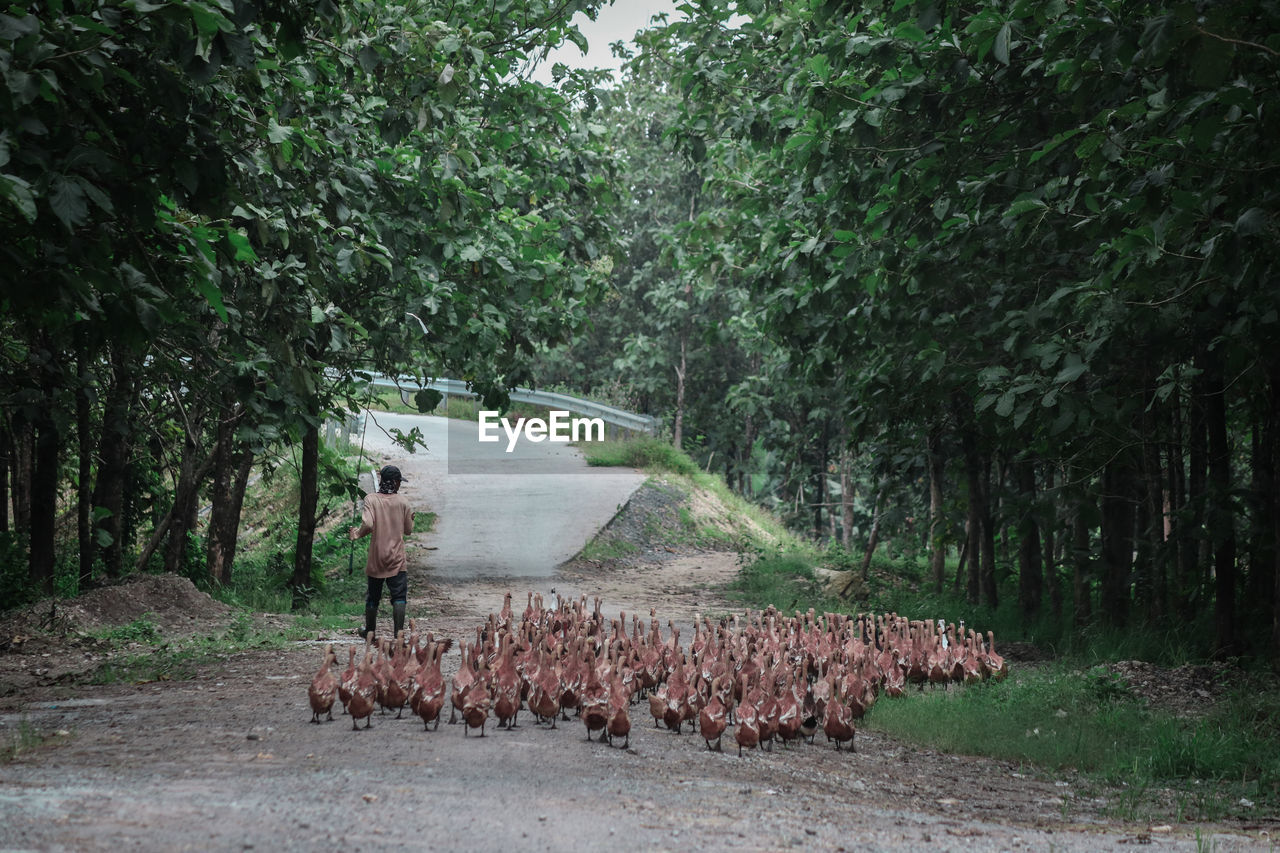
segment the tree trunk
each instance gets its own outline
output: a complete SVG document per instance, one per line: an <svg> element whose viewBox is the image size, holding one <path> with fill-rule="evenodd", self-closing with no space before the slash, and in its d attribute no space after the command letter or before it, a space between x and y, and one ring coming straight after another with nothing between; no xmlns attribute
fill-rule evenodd
<svg viewBox="0 0 1280 853"><path fill-rule="evenodd" d="M1202 607L1209 590L1210 578L1209 558L1211 545L1206 529L1206 509L1209 501L1208 490L1208 451L1206 435L1205 378L1203 374L1194 380L1189 408L1188 437L1189 464L1187 502L1189 522L1187 531L1188 547L1187 574L1183 579L1183 592L1186 602L1185 619L1192 619Z"/></svg>
<svg viewBox="0 0 1280 853"><path fill-rule="evenodd" d="M842 450L840 463L841 471L841 499L842 525L841 542L846 551L850 550L852 546L852 532L854 525L854 489L850 471L852 463L852 457L847 447Z"/></svg>
<svg viewBox="0 0 1280 853"><path fill-rule="evenodd" d="M823 538L824 526L823 512L829 500L827 469L829 461L828 452L828 431L824 423L820 436L815 471L815 493L817 499L813 507L814 511L813 522L815 540L820 542Z"/></svg>
<svg viewBox="0 0 1280 853"><path fill-rule="evenodd" d="M1100 604L1102 618L1109 626L1121 628L1127 624L1132 569L1135 515L1132 497L1133 485L1133 469L1117 457L1106 465L1103 477L1101 548L1102 566L1102 578Z"/></svg>
<svg viewBox="0 0 1280 853"><path fill-rule="evenodd" d="M1273 362L1270 373L1269 394L1270 399L1269 414L1268 445L1270 452L1270 485L1269 492L1270 506L1269 513L1272 529L1271 567L1273 584L1272 599L1272 621L1271 656L1273 670L1280 674L1280 493L1280 396L1280 361Z"/></svg>
<svg viewBox="0 0 1280 853"><path fill-rule="evenodd" d="M980 585L983 603L995 610L998 606L999 600L996 573L996 562L994 532L994 520L991 513L990 500L991 489L990 482L991 459L987 458L981 461L980 489L983 495L983 515L981 521L981 527L983 534L981 541L981 557Z"/></svg>
<svg viewBox="0 0 1280 853"><path fill-rule="evenodd" d="M233 562L238 538L238 532L244 492L253 461L253 453L236 441L235 431L244 411L228 396L223 398L227 413L218 423L218 441L214 451L214 462L211 483L211 504L206 541L206 569L211 580L224 585L231 583Z"/></svg>
<svg viewBox="0 0 1280 853"><path fill-rule="evenodd" d="M1242 607L1246 623L1252 624L1256 621L1270 624L1276 602L1273 598L1275 557L1271 518L1279 511L1275 501L1276 491L1274 473L1272 469L1272 448L1274 427L1269 409L1269 392L1268 388L1251 431L1251 466L1248 570L1246 591ZM1250 647L1249 652L1262 651Z"/></svg>
<svg viewBox="0 0 1280 853"><path fill-rule="evenodd" d="M0 533L8 533L10 529L10 512L9 508L10 488L10 477L13 470L13 441L9 417L0 411Z"/></svg>
<svg viewBox="0 0 1280 853"><path fill-rule="evenodd" d="M1010 542L1009 515L1004 506L1009 467L1002 454L996 454L988 463L986 478L986 489L988 514L993 521L1000 519L998 544L1000 563L1007 566L1011 564L1009 549ZM990 469L993 464L995 469L995 478L990 477Z"/></svg>
<svg viewBox="0 0 1280 853"><path fill-rule="evenodd" d="M179 469L179 475L169 516L168 536L164 553L163 566L166 572L183 574L189 549L188 533L193 531L191 520L196 507L198 491L197 469L199 465L197 458L200 449L192 440L184 440ZM211 455L205 458L211 463Z"/></svg>
<svg viewBox="0 0 1280 853"><path fill-rule="evenodd" d="M952 399L964 459L968 498L967 540L968 544L968 577L966 593L969 602L977 603L980 597L993 609L998 606L998 592L996 586L994 532L989 500L990 492L990 459L982 454L979 447L979 438L972 402L966 395L958 393Z"/></svg>
<svg viewBox="0 0 1280 853"><path fill-rule="evenodd" d="M1142 420L1141 479L1138 512L1138 551L1136 581L1136 598L1148 623L1158 623L1163 620L1167 601L1167 563L1168 551L1165 538L1165 507L1164 479L1159 440L1164 417L1164 405L1154 398L1149 403ZM1155 385L1155 375L1148 375L1149 386Z"/></svg>
<svg viewBox="0 0 1280 853"><path fill-rule="evenodd" d="M29 579L32 585L45 595L53 595L56 563L56 521L59 478L59 453L61 437L52 418L43 412L35 424L34 463L30 489L30 508Z"/></svg>
<svg viewBox="0 0 1280 853"><path fill-rule="evenodd" d="M34 474L34 429L30 421L19 414L15 414L11 422L13 448L12 487L13 517L14 528L18 531L29 531L31 524L32 485Z"/></svg>
<svg viewBox="0 0 1280 853"><path fill-rule="evenodd" d="M979 601L981 588L981 553L985 536L984 523L985 509L980 462L966 455L966 470L968 487L967 544L968 566L966 576L966 599L974 605Z"/></svg>
<svg viewBox="0 0 1280 853"><path fill-rule="evenodd" d="M1213 547L1215 606L1215 654L1223 656L1237 654L1235 624L1236 577L1236 542L1231 497L1230 445L1227 434L1225 388L1221 364L1215 355L1206 360L1206 375L1210 389L1206 402L1206 410L1209 453L1210 504L1207 508L1209 532Z"/></svg>
<svg viewBox="0 0 1280 853"><path fill-rule="evenodd" d="M319 427L313 423L308 423L305 427L302 440L298 525L293 572L290 583L293 610L298 610L305 606L313 593L312 574L312 559L318 495Z"/></svg>
<svg viewBox="0 0 1280 853"><path fill-rule="evenodd" d="M676 406L673 429L673 445L678 449L683 449L683 428L687 358L687 345L686 336L682 335L680 342L680 360L676 372L677 383Z"/></svg>
<svg viewBox="0 0 1280 853"><path fill-rule="evenodd" d="M942 430L935 426L930 430L927 441L930 499L929 541L931 574L935 594L942 594L945 571L945 547L943 543L945 528L943 517L943 494L942 485L945 463L941 451Z"/></svg>
<svg viewBox="0 0 1280 853"><path fill-rule="evenodd" d="M91 501L106 512L96 525L110 538L109 542L97 546L97 553L107 577L118 578L123 574L126 531L125 520L125 487L132 434L132 412L137 396L131 368L126 354L113 354L112 383L106 394L103 411L103 423L100 431L98 453L99 465Z"/></svg>
<svg viewBox="0 0 1280 853"><path fill-rule="evenodd" d="M1092 574L1092 552L1090 538L1090 527L1086 513L1087 509L1085 495L1081 494L1077 498L1072 520L1072 558L1071 563L1074 622L1078 627L1087 624L1092 618L1091 578Z"/></svg>
<svg viewBox="0 0 1280 853"><path fill-rule="evenodd" d="M1197 575L1194 567L1196 548L1195 542L1189 531L1194 529L1189 515L1188 484L1186 469L1187 444L1184 440L1183 402L1179 395L1170 401L1169 410L1171 439L1168 449L1168 482L1167 489L1169 536L1172 563L1168 594L1170 612L1176 613L1179 619L1185 622L1193 618L1190 600L1190 579Z"/></svg>
<svg viewBox="0 0 1280 853"><path fill-rule="evenodd" d="M1057 538L1056 531L1059 517L1053 499L1055 487L1055 474L1053 465L1045 465L1045 491L1050 497L1045 508L1045 523L1043 527L1043 556L1044 572L1050 605L1051 618L1059 624L1063 614L1063 598L1061 580L1058 569Z"/></svg>
<svg viewBox="0 0 1280 853"><path fill-rule="evenodd" d="M75 402L78 449L77 516L78 567L78 590L84 590L91 587L95 554L93 529L92 478L92 454L93 442L89 388L90 375L88 364L87 346L83 340L83 332L77 331L77 377Z"/></svg>
<svg viewBox="0 0 1280 853"><path fill-rule="evenodd" d="M1015 473L1021 498L1020 517L1018 525L1019 603L1025 617L1030 620L1037 616L1041 609L1043 597L1043 572L1041 543L1038 524L1035 515L1036 493L1035 465L1031 459L1020 459L1015 464Z"/></svg>
<svg viewBox="0 0 1280 853"><path fill-rule="evenodd" d="M861 566L860 574L864 582L869 579L869 572L874 552L878 544L881 517L883 513L884 488L882 484L878 489L875 501L872 526Z"/></svg>

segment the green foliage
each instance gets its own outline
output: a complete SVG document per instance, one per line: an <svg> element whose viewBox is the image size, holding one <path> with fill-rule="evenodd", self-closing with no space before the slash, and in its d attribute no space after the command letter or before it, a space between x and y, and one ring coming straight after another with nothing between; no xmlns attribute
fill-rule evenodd
<svg viewBox="0 0 1280 853"><path fill-rule="evenodd" d="M26 547L11 530L0 534L0 600L6 602L5 608L16 607L28 603L35 598L38 591L29 584L27 567L23 558L26 552Z"/></svg>
<svg viewBox="0 0 1280 853"><path fill-rule="evenodd" d="M947 752L986 755L1054 771L1079 770L1096 779L1142 791L1171 785L1186 794L1184 818L1220 817L1209 810L1233 806L1240 797L1275 803L1280 794L1280 739L1273 726L1258 726L1256 708L1275 706L1276 695L1254 696L1240 703L1222 702L1204 719L1187 720L1146 708L1120 679L1101 669L1083 672L1066 663L1035 668L1015 667L1008 680L961 688L914 691L899 701L878 701L866 719L865 727ZM1217 790L1220 799L1195 802L1189 796L1206 783Z"/></svg>
<svg viewBox="0 0 1280 853"><path fill-rule="evenodd" d="M586 459L588 465L601 467L620 466L639 468L654 471L665 471L692 477L698 474L699 470L694 462L670 443L659 438L643 436L629 439L584 442L579 447Z"/></svg>
<svg viewBox="0 0 1280 853"><path fill-rule="evenodd" d="M144 614L131 622L127 624L114 627L100 634L101 638L121 643L151 643L159 640L161 636L157 627L151 620L148 614Z"/></svg>
<svg viewBox="0 0 1280 853"><path fill-rule="evenodd" d="M223 634L158 642L159 637L150 641L152 646L144 651L112 654L104 664L86 676L88 683L97 684L184 680L195 679L203 668L219 664L232 654L249 649L283 649L291 639L284 631L257 628L248 612L240 612Z"/></svg>
<svg viewBox="0 0 1280 853"><path fill-rule="evenodd" d="M146 455L156 473L158 521L179 496L185 504L247 452L260 456L301 440L328 414L343 415L367 399L362 372L464 375L489 406L506 402L506 389L525 380L534 350L569 337L605 275L599 262L614 240L603 210L611 199L612 161L578 97L589 100L590 78L572 73L553 89L511 73L534 52L580 36L568 20L577 11L595 12L597 0L547 6L539 0L517 0L501 9L436 2L331 4L303 15L289 6L108 2L93 7L13 6L0 28L0 259L23 274L0 289L5 346L0 350L0 432L26 449L62 446L74 435L87 478L77 502L107 526L80 531L80 551L140 545L117 484L132 454ZM53 591L53 500L40 495L30 577L45 593ZM71 473L45 452L33 481L66 487ZM190 507L176 506L170 530L181 542ZM161 547L152 558L179 572L178 548ZM215 489L214 515L226 510L228 492ZM112 574L127 569L116 554Z"/></svg>
<svg viewBox="0 0 1280 853"><path fill-rule="evenodd" d="M586 544L576 557L580 559L602 561L622 558L635 553L639 550L637 546L627 541L621 539L601 537L597 537Z"/></svg>
<svg viewBox="0 0 1280 853"><path fill-rule="evenodd" d="M1275 412L1280 323L1274 304L1276 189L1273 184L1276 44L1277 8L1269 3L1228 3L1203 12L1148 2L1123 6L899 3L869 8L798 2L750 6L712 0L648 36L632 70L655 94L627 91L628 102L685 160L666 169L691 175L690 187L666 180L692 200L647 227L671 248L655 255L650 310L617 312L616 326L644 331L627 379L670 386L679 342L693 339L688 314L728 271L747 295L711 321L742 334L749 369L689 386L738 418L732 436L775 455L768 488L822 537L835 455L850 445L872 462L860 485L884 499L886 527L903 528L927 506L926 446L942 460L941 539L955 543L968 503L983 526L1070 537L1072 515L1085 519L1089 553L1077 555L1085 595L1097 598L1105 621L1122 627L1132 607L1165 615L1193 612L1214 594L1229 612L1240 589L1268 586L1267 573L1234 584L1237 531L1248 530L1250 555L1238 568L1256 575L1274 548ZM1029 622L1039 618L1047 590L1030 562L1018 568L1016 595ZM1206 568L1186 569L1207 532L1230 588L1208 589ZM1208 482L1195 445L1207 411L1219 465ZM983 554L980 594L995 608L1000 567ZM1256 636L1220 618L1216 643L1228 647ZM1169 537L1154 520L1167 500L1175 501ZM1153 505L1126 517L1115 493ZM1269 620L1256 596L1240 608L1262 625ZM1250 469L1230 450L1254 442ZM629 167L641 187L649 177L640 161ZM1230 499L1248 482L1252 504ZM643 75L662 68L668 85ZM1102 553L1119 536L1136 540Z"/></svg>
<svg viewBox="0 0 1280 853"><path fill-rule="evenodd" d="M816 578L811 560L808 555L775 551L760 554L749 560L729 588L731 595L757 609L762 609L771 605L786 613L798 609L809 609L805 603L818 599Z"/></svg>

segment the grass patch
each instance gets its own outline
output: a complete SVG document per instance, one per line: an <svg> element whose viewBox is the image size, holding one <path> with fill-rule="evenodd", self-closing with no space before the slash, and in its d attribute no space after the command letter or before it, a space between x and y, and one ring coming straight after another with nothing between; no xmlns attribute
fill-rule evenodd
<svg viewBox="0 0 1280 853"><path fill-rule="evenodd" d="M582 559L601 561L621 558L639 552L639 547L625 540L606 537L596 537L586 544L578 556Z"/></svg>
<svg viewBox="0 0 1280 853"><path fill-rule="evenodd" d="M817 578L810 558L804 554L778 551L759 555L746 564L729 588L730 595L757 610L772 605L785 614L797 608L806 609L816 597Z"/></svg>
<svg viewBox="0 0 1280 853"><path fill-rule="evenodd" d="M250 650L285 648L292 641L306 637L310 632L295 627L287 630L258 628L249 613L243 611L236 614L226 631L220 634L186 637L160 642L158 634L153 637L147 649L125 651L125 645L135 649L141 635L125 626L103 633L102 638L111 641L118 651L99 667L84 678L89 684L136 683L173 680L188 680L194 678L202 667L215 664L232 654Z"/></svg>
<svg viewBox="0 0 1280 853"><path fill-rule="evenodd" d="M1101 666L1084 672L1062 661L1039 669L1015 668L1006 681L946 689L911 690L905 699L878 701L864 722L866 728L950 753L988 756L1031 765L1050 771L1080 771L1099 782L1121 787L1125 793L1110 804L1117 815L1129 818L1169 817L1169 803L1155 796L1155 791L1174 791L1176 812L1185 819L1214 819L1241 809L1240 800L1275 803L1280 797L1280 737L1273 726L1259 725L1258 705L1269 706L1276 698L1226 703L1203 719L1187 720L1149 709Z"/></svg>
<svg viewBox="0 0 1280 853"><path fill-rule="evenodd" d="M0 747L0 764L8 763L15 760L22 754L39 746L44 742L44 738L38 733L24 715L19 721L17 727L5 738L3 743Z"/></svg>
<svg viewBox="0 0 1280 853"><path fill-rule="evenodd" d="M128 624L117 626L99 633L97 637L117 643L148 643L157 641L161 638L157 626L151 621L149 613L145 613Z"/></svg>
<svg viewBox="0 0 1280 853"><path fill-rule="evenodd" d="M654 437L644 436L631 439L616 439L580 443L580 448L589 466L606 467L631 467L654 471L670 472L692 478L702 473L693 460L668 442Z"/></svg>

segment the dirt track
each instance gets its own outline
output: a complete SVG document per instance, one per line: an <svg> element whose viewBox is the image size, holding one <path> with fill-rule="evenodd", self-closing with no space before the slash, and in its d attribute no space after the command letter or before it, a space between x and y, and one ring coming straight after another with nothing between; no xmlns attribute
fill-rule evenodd
<svg viewBox="0 0 1280 853"><path fill-rule="evenodd" d="M40 686L40 677L0 700L6 738L22 723L49 739L0 767L0 849L255 849L322 850L363 846L418 849L513 850L816 849L1093 850L1148 843L1160 849L1197 849L1196 829L1220 850L1270 849L1266 828L1124 825L1099 818L1104 803L1078 793L1074 779L1043 779L1005 763L921 751L878 735L859 733L856 754L838 753L822 741L763 753L710 753L697 735L654 729L642 706L635 706L629 750L586 741L583 724L573 721L549 730L523 715L520 728L465 738L460 724L425 732L417 719L375 715L371 729L354 732L347 718L311 725L305 689L319 656L315 639L287 650L231 655L184 681L102 686ZM687 624L694 612L731 610L716 591L737 569L734 555L692 553L657 561L571 565L550 581L561 594L601 594L607 615L653 606L661 617ZM502 604L503 582L437 582L419 565L411 587L418 593L410 608L439 633L460 637ZM34 647L6 654L3 674L57 667ZM522 609L526 588L510 587ZM457 667L457 651L447 657L446 673Z"/></svg>

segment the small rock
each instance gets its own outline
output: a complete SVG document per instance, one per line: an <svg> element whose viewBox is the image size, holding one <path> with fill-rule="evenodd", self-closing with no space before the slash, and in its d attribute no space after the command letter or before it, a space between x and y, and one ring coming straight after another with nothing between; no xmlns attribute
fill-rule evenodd
<svg viewBox="0 0 1280 853"><path fill-rule="evenodd" d="M247 740L253 741L257 741L261 739L261 736L255 732L251 732L246 735Z"/></svg>
<svg viewBox="0 0 1280 853"><path fill-rule="evenodd" d="M377 795L371 793L362 794L362 798L365 802L372 803L377 800Z"/></svg>

